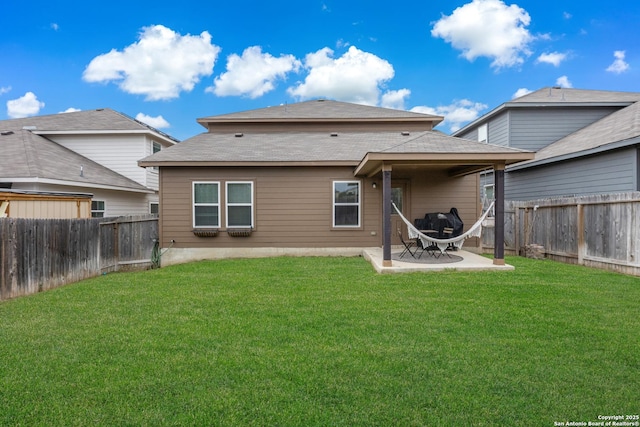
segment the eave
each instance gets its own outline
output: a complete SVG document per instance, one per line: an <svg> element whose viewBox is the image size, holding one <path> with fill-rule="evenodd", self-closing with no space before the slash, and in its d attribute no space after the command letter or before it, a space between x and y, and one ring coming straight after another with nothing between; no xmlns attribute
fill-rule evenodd
<svg viewBox="0 0 640 427"><path fill-rule="evenodd" d="M196 161L192 160L170 161L144 161L138 161L139 167L330 167L334 166L341 167L349 166L354 167L358 165L358 161L351 161L347 160L343 161Z"/></svg>
<svg viewBox="0 0 640 427"><path fill-rule="evenodd" d="M451 176L458 176L472 174L486 169L495 165L508 165L523 161L534 159L534 152L518 152L498 154L494 153L375 153L367 153L357 167L354 173L355 176L372 176L381 171L384 165L434 167L444 167L448 169Z"/></svg>
<svg viewBox="0 0 640 427"><path fill-rule="evenodd" d="M171 145L175 145L179 140L150 130L141 129L137 130L30 130L33 134L42 136L53 135L149 135L155 138L163 141Z"/></svg>

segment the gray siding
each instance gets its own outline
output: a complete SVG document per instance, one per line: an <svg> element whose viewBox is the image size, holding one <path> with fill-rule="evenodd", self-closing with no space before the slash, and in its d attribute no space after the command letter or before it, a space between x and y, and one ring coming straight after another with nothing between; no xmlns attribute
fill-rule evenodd
<svg viewBox="0 0 640 427"><path fill-rule="evenodd" d="M507 147L509 146L509 125L510 121L509 119L510 115L508 111L497 116L488 123L488 142L491 144Z"/></svg>
<svg viewBox="0 0 640 427"><path fill-rule="evenodd" d="M477 127L470 130L470 131L460 135L459 137L462 138L469 140L477 141L478 140L478 136Z"/></svg>
<svg viewBox="0 0 640 427"><path fill-rule="evenodd" d="M613 107L607 108L603 107L593 108L578 107L574 108L519 108L511 110L509 119L510 135L510 147L536 151L614 112L620 109Z"/></svg>
<svg viewBox="0 0 640 427"><path fill-rule="evenodd" d="M629 148L587 157L519 171L507 172L505 179L505 199L510 200L530 200L542 198L634 191L638 190L637 178L638 174L638 156L636 148Z"/></svg>

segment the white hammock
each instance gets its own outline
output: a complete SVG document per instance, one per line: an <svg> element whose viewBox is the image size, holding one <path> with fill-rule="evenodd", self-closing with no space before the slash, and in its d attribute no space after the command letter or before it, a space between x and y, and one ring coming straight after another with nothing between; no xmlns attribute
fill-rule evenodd
<svg viewBox="0 0 640 427"><path fill-rule="evenodd" d="M492 209L495 202L492 202L488 209L484 213L465 233L453 238L443 239L439 239L428 236L419 230L409 221L405 218L395 204L392 201L392 204L397 213L407 225L408 233L408 237L411 239L419 238L421 241L424 248L428 247L435 244L443 254L449 246L452 245L459 249L461 249L465 240L472 237L481 237L482 225L488 214Z"/></svg>

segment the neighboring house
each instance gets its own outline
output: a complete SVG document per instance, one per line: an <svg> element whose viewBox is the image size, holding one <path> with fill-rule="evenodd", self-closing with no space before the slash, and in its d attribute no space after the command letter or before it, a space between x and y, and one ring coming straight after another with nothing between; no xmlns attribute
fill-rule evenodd
<svg viewBox="0 0 640 427"><path fill-rule="evenodd" d="M91 217L149 214L158 212L158 170L151 168L141 168L136 164L139 159L174 145L177 140L136 120L110 109L91 110L0 121L0 188L50 193L88 193L93 195Z"/></svg>
<svg viewBox="0 0 640 427"><path fill-rule="evenodd" d="M507 167L505 179L505 198L509 200L530 200L544 198L636 191L640 189L640 93L554 88L545 88L505 103L454 133L453 136L502 146L536 151L535 159ZM481 180L484 191L490 198L493 191L492 172L486 171Z"/></svg>
<svg viewBox="0 0 640 427"><path fill-rule="evenodd" d="M172 248L163 254L163 265L205 258L299 254L360 254L365 247L383 247L384 265L391 265L391 247L402 222L391 210L392 199L408 218L421 218L428 212L447 211L456 206L467 228L481 215L478 171L492 166L501 171L505 165L534 158L531 152L454 138L432 130L443 117L325 100L305 102L198 119L208 131L139 161L139 166L160 168L160 234L162 248ZM495 258L497 265L505 261L500 251ZM498 188L503 184L497 173Z"/></svg>

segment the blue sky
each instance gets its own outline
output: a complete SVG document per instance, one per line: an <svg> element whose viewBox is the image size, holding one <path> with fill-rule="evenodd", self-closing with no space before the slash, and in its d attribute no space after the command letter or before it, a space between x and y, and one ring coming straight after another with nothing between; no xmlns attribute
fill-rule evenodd
<svg viewBox="0 0 640 427"><path fill-rule="evenodd" d="M181 140L205 131L196 118L313 99L324 98L444 115L446 119L437 129L450 133L519 94L549 86L640 92L640 2L623 0L595 1L506 0L378 1L319 0L227 1L120 1L99 2L2 0L0 7L0 119L109 107L139 119Z"/></svg>

